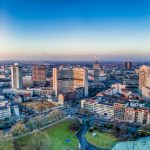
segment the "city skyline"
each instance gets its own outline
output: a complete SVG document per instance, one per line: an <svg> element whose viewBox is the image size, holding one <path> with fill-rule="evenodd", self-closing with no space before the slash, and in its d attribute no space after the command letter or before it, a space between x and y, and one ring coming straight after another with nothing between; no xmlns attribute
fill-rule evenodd
<svg viewBox="0 0 150 150"><path fill-rule="evenodd" d="M149 42L150 38L150 9L149 11L150 2L146 0L142 1L117 1L89 1L70 1L66 0L62 1L22 1L14 0L16 1L7 0L4 2L0 2L0 42L1 40L0 49L1 53L0 60L10 59L31 60L48 59L72 60L70 59L77 60L88 59L92 60L96 59L111 60L148 60L150 53L150 46Z"/></svg>

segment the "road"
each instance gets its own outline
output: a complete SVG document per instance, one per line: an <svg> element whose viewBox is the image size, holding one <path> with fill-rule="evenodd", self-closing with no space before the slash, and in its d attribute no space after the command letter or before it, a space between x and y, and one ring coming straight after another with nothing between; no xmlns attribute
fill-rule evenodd
<svg viewBox="0 0 150 150"><path fill-rule="evenodd" d="M79 141L80 145L80 149L83 150L103 150L101 149L96 147L87 142L86 138L85 137L86 134L89 128L89 127L86 123L86 121L88 120L84 119L83 118L82 123L83 121L81 129L79 131L76 135Z"/></svg>

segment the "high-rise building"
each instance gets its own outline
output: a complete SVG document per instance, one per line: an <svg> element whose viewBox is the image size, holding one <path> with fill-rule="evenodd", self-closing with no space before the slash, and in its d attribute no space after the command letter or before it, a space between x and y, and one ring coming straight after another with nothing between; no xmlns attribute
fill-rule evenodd
<svg viewBox="0 0 150 150"><path fill-rule="evenodd" d="M39 85L44 85L46 82L46 66L44 65L34 65L32 69L32 80L33 84L38 86Z"/></svg>
<svg viewBox="0 0 150 150"><path fill-rule="evenodd" d="M66 68L60 67L62 68L53 68L53 89L55 93L55 95L57 95L61 93L65 93L73 91L77 89L78 88L83 87L84 89L84 96L87 97L88 95L88 70L85 68L72 68L68 67Z"/></svg>
<svg viewBox="0 0 150 150"><path fill-rule="evenodd" d="M139 72L139 87L142 91L142 87L145 86L146 86L147 77L150 75L150 67L148 66L143 65L143 66L140 67Z"/></svg>
<svg viewBox="0 0 150 150"><path fill-rule="evenodd" d="M132 62L125 62L125 70L131 70L132 68Z"/></svg>
<svg viewBox="0 0 150 150"><path fill-rule="evenodd" d="M20 64L16 63L12 66L11 67L11 74L12 88L17 89L22 89L23 87L22 71L22 67L18 65Z"/></svg>
<svg viewBox="0 0 150 150"><path fill-rule="evenodd" d="M100 67L100 65L97 60L93 65L94 75L94 82L96 85L99 81Z"/></svg>

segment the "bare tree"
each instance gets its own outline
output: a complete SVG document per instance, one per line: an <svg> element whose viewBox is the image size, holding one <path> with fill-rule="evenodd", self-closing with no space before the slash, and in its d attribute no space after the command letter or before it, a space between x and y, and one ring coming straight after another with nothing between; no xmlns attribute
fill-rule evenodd
<svg viewBox="0 0 150 150"><path fill-rule="evenodd" d="M34 119L34 123L37 129L40 129L42 126L42 117L40 116L36 116L38 117L34 117L33 121Z"/></svg>
<svg viewBox="0 0 150 150"><path fill-rule="evenodd" d="M41 132L38 130L37 130L33 132L31 136L32 141L31 142L31 143L28 148L30 150L30 149L33 150L31 149L38 150L49 150L50 148L50 143L49 138L47 134L43 132Z"/></svg>
<svg viewBox="0 0 150 150"><path fill-rule="evenodd" d="M11 132L13 136L19 136L25 133L27 130L24 124L22 123L18 123L16 124L11 128Z"/></svg>
<svg viewBox="0 0 150 150"><path fill-rule="evenodd" d="M26 124L26 125L30 132L32 132L33 131L35 127L33 119L30 119Z"/></svg>

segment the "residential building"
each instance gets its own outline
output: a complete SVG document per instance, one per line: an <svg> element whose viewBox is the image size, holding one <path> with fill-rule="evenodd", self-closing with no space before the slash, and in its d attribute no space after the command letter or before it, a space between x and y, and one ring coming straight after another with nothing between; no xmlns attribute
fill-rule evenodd
<svg viewBox="0 0 150 150"><path fill-rule="evenodd" d="M114 120L123 121L125 120L125 116L126 110L128 103L114 103Z"/></svg>

